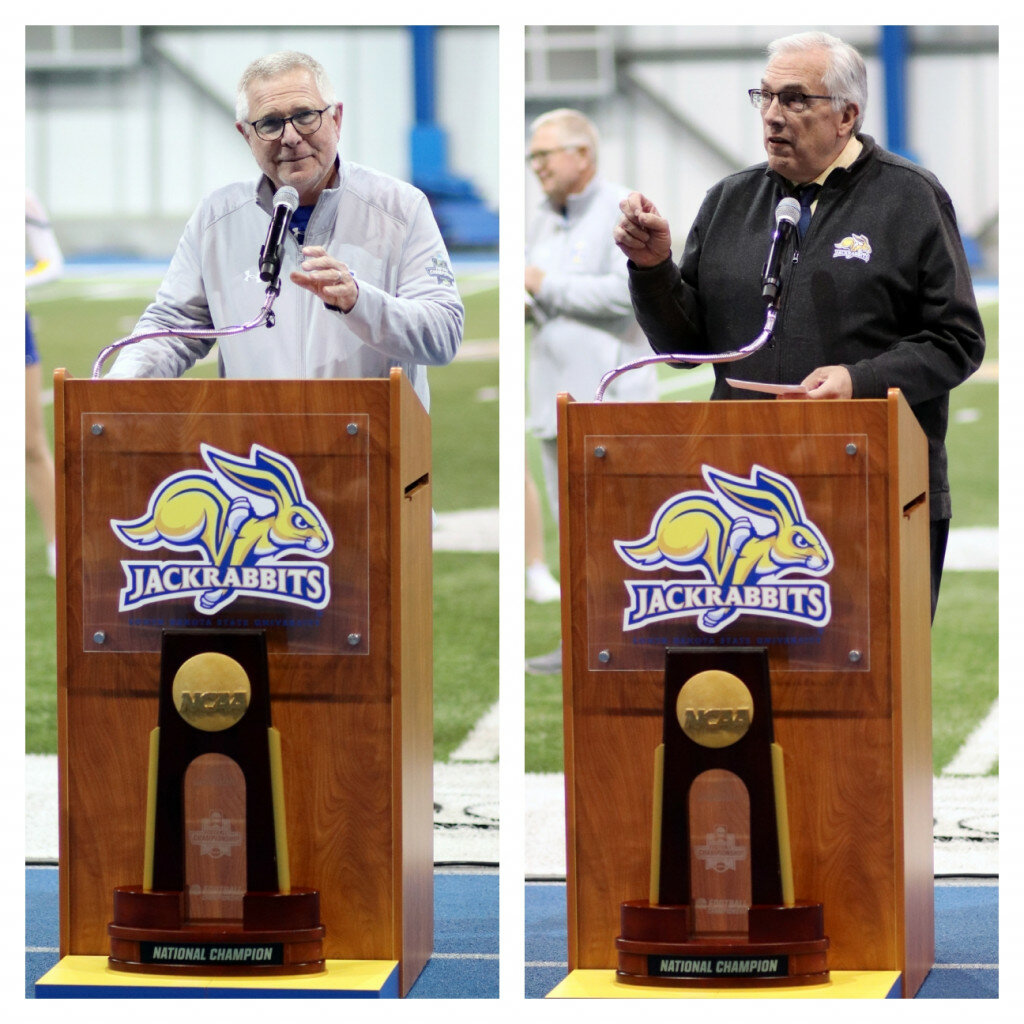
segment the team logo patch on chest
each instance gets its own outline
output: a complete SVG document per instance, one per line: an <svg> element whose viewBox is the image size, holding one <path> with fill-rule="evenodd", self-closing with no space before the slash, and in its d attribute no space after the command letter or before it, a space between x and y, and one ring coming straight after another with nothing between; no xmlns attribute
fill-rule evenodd
<svg viewBox="0 0 1024 1024"><path fill-rule="evenodd" d="M860 234L851 234L834 244L833 258L841 258L846 260L857 259L866 263L870 260L872 253L871 245L866 235Z"/></svg>

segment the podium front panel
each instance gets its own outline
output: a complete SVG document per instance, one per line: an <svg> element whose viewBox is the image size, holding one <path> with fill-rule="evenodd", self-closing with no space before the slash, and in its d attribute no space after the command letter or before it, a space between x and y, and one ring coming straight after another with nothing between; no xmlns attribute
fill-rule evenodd
<svg viewBox="0 0 1024 1024"><path fill-rule="evenodd" d="M661 739L665 647L729 651L757 645L768 649L775 737L784 751L796 898L823 903L831 969L901 969L912 995L932 964L930 645L928 641L927 441L902 396L893 391L885 401L798 401L578 403L563 394L558 403L569 968L613 968L621 902L645 898L649 890L655 748Z"/></svg>
<svg viewBox="0 0 1024 1024"><path fill-rule="evenodd" d="M432 605L430 421L407 379L396 370L389 380L253 381L202 380L74 381L58 373L55 389L58 520L58 709L61 954L107 954L113 889L142 881L149 735L157 720L162 629L256 629L266 632L273 724L281 737L289 857L293 885L319 890L327 959L400 959L401 989L405 994L430 955L432 939Z"/></svg>
<svg viewBox="0 0 1024 1024"><path fill-rule="evenodd" d="M586 435L581 450L586 541L587 615L587 668L598 673L662 669L665 647L722 648L769 647L776 668L827 673L870 672L869 553L872 528L868 513L869 438L861 432L811 436L761 432L755 424L742 434Z"/></svg>

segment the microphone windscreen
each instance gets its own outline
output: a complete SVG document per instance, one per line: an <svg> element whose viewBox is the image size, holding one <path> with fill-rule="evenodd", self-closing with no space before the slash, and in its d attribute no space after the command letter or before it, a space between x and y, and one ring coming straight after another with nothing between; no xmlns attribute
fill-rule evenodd
<svg viewBox="0 0 1024 1024"><path fill-rule="evenodd" d="M299 196L297 190L291 186L286 185L278 189L273 198L273 205L276 207L282 205L286 206L292 214L299 207Z"/></svg>
<svg viewBox="0 0 1024 1024"><path fill-rule="evenodd" d="M799 221L801 209L799 201L793 197L786 197L781 200L778 205L775 212L775 219L778 227L783 221L795 226Z"/></svg>

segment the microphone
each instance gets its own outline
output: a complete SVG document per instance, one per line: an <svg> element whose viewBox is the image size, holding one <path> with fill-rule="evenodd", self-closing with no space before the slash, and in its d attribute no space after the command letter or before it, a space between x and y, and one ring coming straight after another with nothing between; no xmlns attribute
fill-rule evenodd
<svg viewBox="0 0 1024 1024"><path fill-rule="evenodd" d="M259 266L260 279L267 282L270 288L276 287L283 255L283 242L289 226L292 215L299 205L299 195L292 186L282 186L273 197L274 209L265 243L260 251Z"/></svg>
<svg viewBox="0 0 1024 1024"><path fill-rule="evenodd" d="M762 272L762 296L769 305L774 306L780 289L780 266L783 250L790 233L799 220L801 209L799 201L792 197L785 197L779 203L775 210L776 228L773 233L767 259Z"/></svg>

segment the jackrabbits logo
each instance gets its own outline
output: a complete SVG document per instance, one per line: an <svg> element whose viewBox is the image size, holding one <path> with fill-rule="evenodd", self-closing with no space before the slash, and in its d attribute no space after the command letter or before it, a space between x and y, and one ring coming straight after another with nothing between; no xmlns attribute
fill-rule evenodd
<svg viewBox="0 0 1024 1024"><path fill-rule="evenodd" d="M715 634L743 614L781 618L818 627L826 625L831 618L830 585L815 579L832 571L833 555L820 530L808 520L797 488L786 477L755 465L746 479L704 465L701 471L711 491L688 491L673 496L655 513L649 534L638 541L613 541L619 556L631 567L648 572L666 568L696 576L688 580L624 581L631 601L623 616L623 630L633 630L655 622L694 616L701 631Z"/></svg>
<svg viewBox="0 0 1024 1024"><path fill-rule="evenodd" d="M325 607L330 599L329 569L320 562L333 548L333 538L320 512L306 497L298 471L288 459L254 443L246 460L202 443L200 453L210 471L186 470L167 478L151 495L146 513L135 520L110 520L114 532L128 547L145 552L160 548L200 553L199 561L121 561L127 580L120 594L119 609L124 612L154 602L193 597L196 610L211 615L243 595L286 601L316 609Z"/></svg>
<svg viewBox="0 0 1024 1024"><path fill-rule="evenodd" d="M860 234L851 234L834 244L833 258L842 258L846 260L857 259L867 263L872 255L872 249L867 236Z"/></svg>

